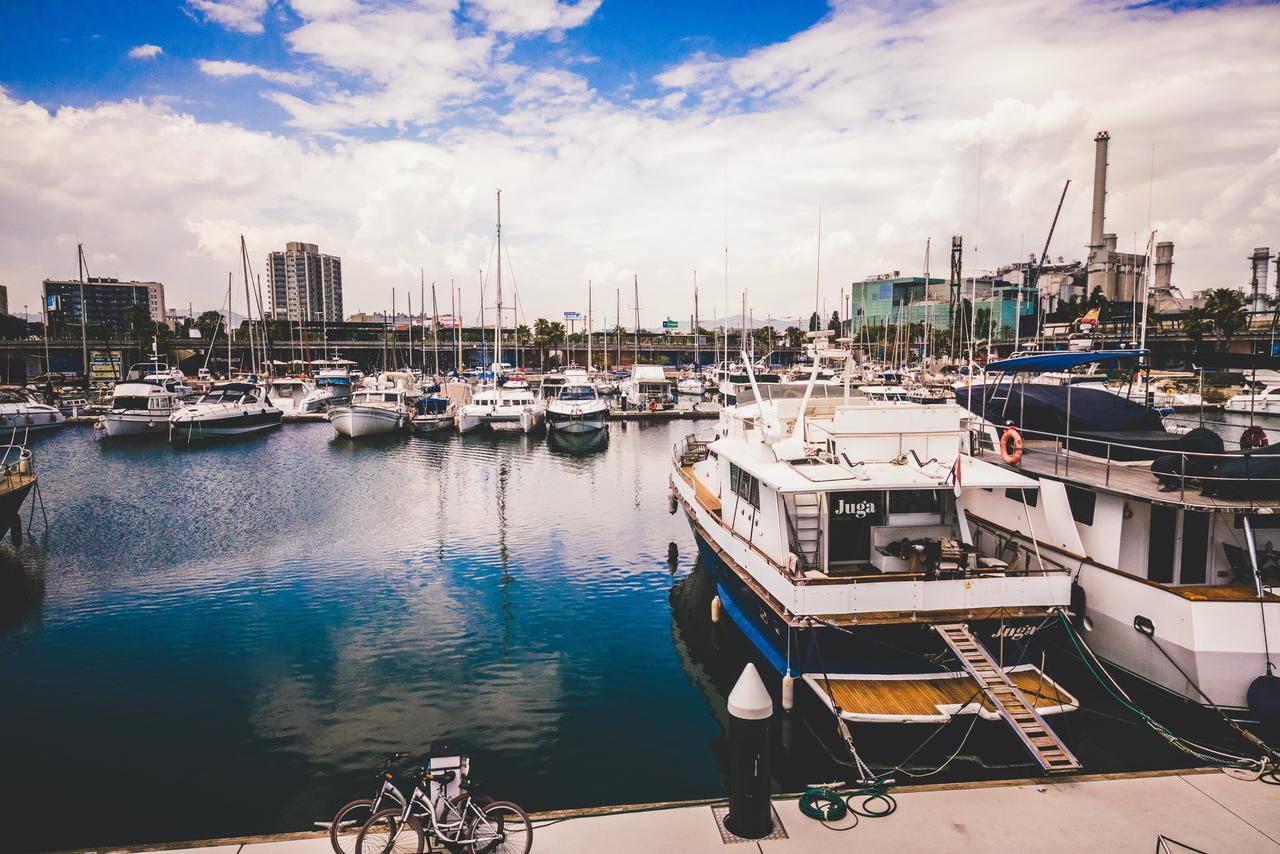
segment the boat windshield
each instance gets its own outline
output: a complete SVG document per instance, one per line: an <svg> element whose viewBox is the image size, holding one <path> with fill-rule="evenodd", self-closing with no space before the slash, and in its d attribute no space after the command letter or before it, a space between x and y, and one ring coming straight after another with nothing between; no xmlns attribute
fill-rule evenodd
<svg viewBox="0 0 1280 854"><path fill-rule="evenodd" d="M147 410L149 407L148 398L144 396L118 396L114 398L112 408L115 410Z"/></svg>
<svg viewBox="0 0 1280 854"><path fill-rule="evenodd" d="M252 401L252 396L239 390L229 389L215 389L201 397L200 403L236 403L246 398Z"/></svg>
<svg viewBox="0 0 1280 854"><path fill-rule="evenodd" d="M593 400L596 396L594 389L588 386L566 386L558 393L557 400L574 401Z"/></svg>

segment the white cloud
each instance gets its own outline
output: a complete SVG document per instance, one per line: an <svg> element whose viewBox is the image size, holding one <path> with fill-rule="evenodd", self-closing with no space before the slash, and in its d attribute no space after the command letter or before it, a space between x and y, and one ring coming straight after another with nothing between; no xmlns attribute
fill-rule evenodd
<svg viewBox="0 0 1280 854"><path fill-rule="evenodd" d="M129 58L136 59L153 59L163 54L163 49L159 46L151 44L144 44L132 48L128 53Z"/></svg>
<svg viewBox="0 0 1280 854"><path fill-rule="evenodd" d="M208 60L202 59L197 62L202 73L213 77L224 78L235 78L249 76L255 76L268 81L288 86L305 86L311 83L311 77L306 74L267 69L259 66L232 60Z"/></svg>
<svg viewBox="0 0 1280 854"><path fill-rule="evenodd" d="M247 33L260 33L264 31L262 20L268 6L268 0L188 0L189 6L200 14L206 19L229 29Z"/></svg>
<svg viewBox="0 0 1280 854"><path fill-rule="evenodd" d="M1260 5L1172 13L1071 0L1011 6L994 0L926 8L905 20L865 7L841 6L805 33L739 57L696 56L660 76L665 89L647 102L612 103L565 67L523 68L501 50L508 40L486 28L458 28L452 3L385 4L363 15L337 0L293 0L303 23L287 37L318 82L309 100L274 92L297 126L324 132L389 125L407 128L402 139L317 141L197 120L164 103L134 101L55 111L0 96L0 280L10 285L10 301L34 300L41 277L74 272L75 242L122 259L94 274L158 278L169 284L172 304L218 305L243 232L256 259L288 240L308 240L343 256L349 310L381 308L390 290L426 277L463 286L468 316L477 308L476 271L488 263L493 233L493 190L503 186L504 225L523 305L532 317L585 306L587 278L610 316L616 287L626 316L632 275L639 273L645 323L689 314L692 271L698 269L704 314L736 312L744 288L756 316L806 314L812 294L816 209L824 207L823 295L834 309L840 283L883 270L919 270L927 238L933 237L933 269L944 269L949 235L964 234L966 269L994 268L1042 245L1064 179L1074 179L1050 253L1080 258L1087 235L1094 132L1112 131L1108 227L1128 249L1146 228L1148 191L1160 238L1176 242L1174 281L1185 291L1243 281L1252 247L1280 244L1280 153L1271 94L1280 90L1280 66L1271 43L1280 10ZM728 158L729 290L722 283L725 154ZM452 109L466 119L451 126L428 123ZM1147 184L1155 145L1155 183Z"/></svg>
<svg viewBox="0 0 1280 854"><path fill-rule="evenodd" d="M600 6L602 0L578 0L572 3L555 0L472 0L471 6L490 30L511 34L528 34L573 29L586 23Z"/></svg>

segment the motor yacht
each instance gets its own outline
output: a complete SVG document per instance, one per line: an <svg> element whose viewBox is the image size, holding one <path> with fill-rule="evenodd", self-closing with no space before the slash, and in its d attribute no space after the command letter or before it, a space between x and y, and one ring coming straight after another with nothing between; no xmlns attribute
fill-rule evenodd
<svg viewBox="0 0 1280 854"><path fill-rule="evenodd" d="M408 427L413 416L413 405L421 393L409 372L389 372L376 377L366 378L364 386L354 391L350 400L330 405L327 411L328 419L338 434L352 438L403 431Z"/></svg>
<svg viewBox="0 0 1280 854"><path fill-rule="evenodd" d="M975 539L968 513L974 499L994 491L1037 491L1038 481L970 454L966 411L954 404L912 405L868 400L851 389L811 384L801 398L770 399L748 375L749 398L722 409L715 429L683 439L674 449L670 481L673 511L685 513L703 562L716 581L712 620L728 615L780 678L783 708L791 708L799 684L843 722L910 724L944 722L959 714L1006 721L1046 772L1072 771L1081 767L1045 719L1079 707L1074 697L1039 666L1039 632L1070 600L1071 572L1002 552L998 539Z"/></svg>
<svg viewBox="0 0 1280 854"><path fill-rule="evenodd" d="M424 434L447 432L455 428L459 408L472 400L471 386L465 382L447 382L426 394L415 402L411 426L414 432Z"/></svg>
<svg viewBox="0 0 1280 854"><path fill-rule="evenodd" d="M353 385L356 380L353 374L345 367L321 369L316 375L314 388L305 395L299 405L300 411L306 413L317 413L325 411L329 405L350 399Z"/></svg>
<svg viewBox="0 0 1280 854"><path fill-rule="evenodd" d="M57 428L62 426L66 418L56 407L40 402L26 389L14 387L0 388L0 438L7 433L18 436Z"/></svg>
<svg viewBox="0 0 1280 854"><path fill-rule="evenodd" d="M621 391L625 407L630 409L656 411L674 408L676 398L671 381L666 378L662 367L654 365L635 365L628 380L623 385Z"/></svg>
<svg viewBox="0 0 1280 854"><path fill-rule="evenodd" d="M196 403L186 405L172 412L169 419L169 437L171 442L180 444L261 433L278 427L282 421L282 412L270 400L264 391L256 384L244 382L215 383Z"/></svg>
<svg viewBox="0 0 1280 854"><path fill-rule="evenodd" d="M131 366L124 380L113 388L109 410L100 416L99 424L107 436L113 438L131 436L163 436L167 434L170 416L183 406L190 392L181 373L172 370L163 362L151 361Z"/></svg>
<svg viewBox="0 0 1280 854"><path fill-rule="evenodd" d="M604 429L609 413L608 403L586 379L584 371L582 376L561 387L554 399L547 404L546 420L552 430L568 433L588 433Z"/></svg>
<svg viewBox="0 0 1280 854"><path fill-rule="evenodd" d="M1230 398L1225 405L1225 411L1249 414L1260 414L1271 415L1280 414L1280 372L1270 371L1258 371L1248 375L1250 380L1245 385L1245 391Z"/></svg>
<svg viewBox="0 0 1280 854"><path fill-rule="evenodd" d="M466 433L485 428L497 431L531 433L543 426L546 413L546 404L527 389L508 389L500 385L475 392L472 402L462 406L458 409L457 426L460 432Z"/></svg>
<svg viewBox="0 0 1280 854"><path fill-rule="evenodd" d="M684 395L693 395L700 396L704 394L706 389L702 378L696 374L692 374L681 378L677 381L677 393Z"/></svg>
<svg viewBox="0 0 1280 854"><path fill-rule="evenodd" d="M286 376L271 379L267 387L267 393L272 402L284 413L300 413L306 411L303 407L308 398L316 389L316 385L304 378Z"/></svg>
<svg viewBox="0 0 1280 854"><path fill-rule="evenodd" d="M1241 720L1256 720L1280 714L1280 680L1272 672L1280 653L1270 649L1280 631L1280 458L1278 445L1250 450L1227 446L1218 435L1200 427L1182 436L1151 430L1099 431L1090 408L1070 398L1055 429L1040 419L1029 429L1016 404L1002 414L980 408L970 422L976 454L1008 472L1037 479L1039 491L997 490L973 495L968 516L976 540L1005 543L1024 554L1034 551L1044 566L1069 569L1075 577L1074 605L1080 640L1121 677L1154 687L1183 701L1219 709ZM1116 352L1032 353L987 365L987 374L1026 372L1033 375L1079 361L1117 359Z"/></svg>

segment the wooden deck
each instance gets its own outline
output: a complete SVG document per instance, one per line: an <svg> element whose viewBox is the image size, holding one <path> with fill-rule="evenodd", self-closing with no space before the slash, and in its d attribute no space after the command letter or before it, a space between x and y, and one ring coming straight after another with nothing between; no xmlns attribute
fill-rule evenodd
<svg viewBox="0 0 1280 854"><path fill-rule="evenodd" d="M933 719L952 715L951 710L966 704L980 704L983 710L993 717L995 709L972 678L966 674L960 677L931 678L815 679L816 685L827 693L842 710L851 714ZM1079 704L1072 695L1036 668L1032 666L1010 672L1009 677L1038 710L1062 706L1075 706Z"/></svg>
<svg viewBox="0 0 1280 854"><path fill-rule="evenodd" d="M1223 585L1186 585L1169 588L1184 598L1195 601L1280 601L1280 596L1270 595L1259 598L1255 587L1246 584L1237 582Z"/></svg>
<svg viewBox="0 0 1280 854"><path fill-rule="evenodd" d="M718 515L722 510L722 501L706 487L696 475L691 466L683 466L678 469L682 477L694 488L696 497L699 503L709 511Z"/></svg>

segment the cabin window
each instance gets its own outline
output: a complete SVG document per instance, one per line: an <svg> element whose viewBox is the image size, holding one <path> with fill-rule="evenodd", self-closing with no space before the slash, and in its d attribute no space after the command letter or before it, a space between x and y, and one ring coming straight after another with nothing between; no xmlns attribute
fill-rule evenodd
<svg viewBox="0 0 1280 854"><path fill-rule="evenodd" d="M760 504L758 479L731 463L731 484L733 492L752 506L758 509Z"/></svg>
<svg viewBox="0 0 1280 854"><path fill-rule="evenodd" d="M1091 526L1093 524L1096 499L1096 495L1090 490L1078 487L1067 485L1066 488L1068 500L1074 520L1078 523Z"/></svg>
<svg viewBox="0 0 1280 854"><path fill-rule="evenodd" d="M1038 489L1033 489L1009 488L1005 490L1005 497L1020 504L1024 502L1029 507L1036 507L1038 502Z"/></svg>
<svg viewBox="0 0 1280 854"><path fill-rule="evenodd" d="M1211 517L1209 513L1190 511L1183 511L1182 544L1179 579L1181 584L1202 584L1206 583L1207 552Z"/></svg>
<svg viewBox="0 0 1280 854"><path fill-rule="evenodd" d="M1148 562L1148 579L1160 583L1171 583L1173 579L1173 572L1176 537L1177 510L1166 506L1152 505L1149 535Z"/></svg>
<svg viewBox="0 0 1280 854"><path fill-rule="evenodd" d="M942 506L940 492L936 490L895 490L888 493L888 510L891 515L904 514L928 514L936 516L940 514Z"/></svg>

